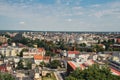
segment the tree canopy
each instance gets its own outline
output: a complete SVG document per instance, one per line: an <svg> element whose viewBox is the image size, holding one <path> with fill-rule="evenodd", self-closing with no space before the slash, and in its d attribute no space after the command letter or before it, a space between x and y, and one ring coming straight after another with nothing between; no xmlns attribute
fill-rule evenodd
<svg viewBox="0 0 120 80"><path fill-rule="evenodd" d="M111 74L110 69L106 66L101 66L100 68L100 66L96 64L94 65L87 68L89 69L81 70L79 68L72 72L69 76L64 79L66 80L120 80L120 77L115 75Z"/></svg>
<svg viewBox="0 0 120 80"><path fill-rule="evenodd" d="M50 62L50 67L53 68L58 68L56 67L60 66L60 61L58 60L52 60L54 61Z"/></svg>
<svg viewBox="0 0 120 80"><path fill-rule="evenodd" d="M0 80L15 80L15 79L11 74L5 73L1 73L0 71Z"/></svg>

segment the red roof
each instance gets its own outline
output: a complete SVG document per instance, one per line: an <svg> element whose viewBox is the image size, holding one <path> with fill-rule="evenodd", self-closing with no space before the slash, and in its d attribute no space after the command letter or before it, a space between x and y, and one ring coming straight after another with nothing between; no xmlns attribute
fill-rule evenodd
<svg viewBox="0 0 120 80"><path fill-rule="evenodd" d="M50 60L50 56L46 56L38 55L34 55L34 60Z"/></svg>
<svg viewBox="0 0 120 80"><path fill-rule="evenodd" d="M0 66L0 71L3 72L7 72L6 66L2 66L4 65Z"/></svg>
<svg viewBox="0 0 120 80"><path fill-rule="evenodd" d="M76 67L73 63L69 61L68 63L75 71Z"/></svg>
<svg viewBox="0 0 120 80"><path fill-rule="evenodd" d="M89 60L83 64L86 66L89 66L94 64L94 61L93 60Z"/></svg>
<svg viewBox="0 0 120 80"><path fill-rule="evenodd" d="M40 52L45 51L44 48L38 48L39 53Z"/></svg>
<svg viewBox="0 0 120 80"><path fill-rule="evenodd" d="M80 67L82 70L86 68L85 67L83 64L80 64Z"/></svg>
<svg viewBox="0 0 120 80"><path fill-rule="evenodd" d="M34 60L43 60L43 56L39 55L34 55Z"/></svg>
<svg viewBox="0 0 120 80"><path fill-rule="evenodd" d="M117 38L117 42L120 43L120 38Z"/></svg>
<svg viewBox="0 0 120 80"><path fill-rule="evenodd" d="M79 54L81 52L77 51L68 51L68 54Z"/></svg>
<svg viewBox="0 0 120 80"><path fill-rule="evenodd" d="M72 68L74 71L77 67L73 62L69 61L68 62L68 63ZM83 70L85 67L83 64L78 65L79 68Z"/></svg>
<svg viewBox="0 0 120 80"><path fill-rule="evenodd" d="M112 68L110 68L112 73L116 75L120 76L120 71L118 71L115 69L111 67Z"/></svg>
<svg viewBox="0 0 120 80"><path fill-rule="evenodd" d="M78 67L83 70L83 68L84 70L86 66L89 66L95 63L94 62L93 60L88 60L86 63L82 64L80 64L78 65L71 61L68 61L68 63L72 68L74 70Z"/></svg>

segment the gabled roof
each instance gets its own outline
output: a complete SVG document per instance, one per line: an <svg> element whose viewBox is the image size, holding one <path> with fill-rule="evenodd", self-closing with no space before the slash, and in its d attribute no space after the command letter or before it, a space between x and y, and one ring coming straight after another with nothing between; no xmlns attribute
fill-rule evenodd
<svg viewBox="0 0 120 80"><path fill-rule="evenodd" d="M77 51L68 51L68 54L79 54L81 52Z"/></svg>
<svg viewBox="0 0 120 80"><path fill-rule="evenodd" d="M72 68L74 70L77 68L79 68L83 70L84 68L85 70L85 66L83 64L79 64L79 65L74 63L73 61L68 61L68 63Z"/></svg>
<svg viewBox="0 0 120 80"><path fill-rule="evenodd" d="M73 64L70 60L68 63L75 71L76 67L75 64Z"/></svg>
<svg viewBox="0 0 120 80"><path fill-rule="evenodd" d="M6 66L4 65L0 65L0 71L3 72L7 72Z"/></svg>
<svg viewBox="0 0 120 80"><path fill-rule="evenodd" d="M34 55L34 60L43 60L43 56L41 55Z"/></svg>
<svg viewBox="0 0 120 80"><path fill-rule="evenodd" d="M41 52L45 51L44 48L38 48L38 51Z"/></svg>
<svg viewBox="0 0 120 80"><path fill-rule="evenodd" d="M85 66L89 66L94 64L95 62L91 59L84 63Z"/></svg>
<svg viewBox="0 0 120 80"><path fill-rule="evenodd" d="M111 67L110 69L113 74L120 76L120 71L117 70Z"/></svg>
<svg viewBox="0 0 120 80"><path fill-rule="evenodd" d="M34 55L34 60L50 60L50 56L47 56L37 55L38 54Z"/></svg>

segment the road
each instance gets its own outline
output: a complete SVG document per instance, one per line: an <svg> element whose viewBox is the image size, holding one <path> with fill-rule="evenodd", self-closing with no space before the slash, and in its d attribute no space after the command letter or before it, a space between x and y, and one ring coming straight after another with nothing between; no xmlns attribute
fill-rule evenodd
<svg viewBox="0 0 120 80"><path fill-rule="evenodd" d="M61 74L61 71L57 71L56 70L55 75L57 79L58 80L64 80Z"/></svg>

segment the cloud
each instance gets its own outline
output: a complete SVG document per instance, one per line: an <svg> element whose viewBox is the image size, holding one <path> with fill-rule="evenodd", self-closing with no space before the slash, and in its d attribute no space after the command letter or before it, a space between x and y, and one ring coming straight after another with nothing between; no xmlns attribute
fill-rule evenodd
<svg viewBox="0 0 120 80"><path fill-rule="evenodd" d="M33 2L33 4L28 2L26 3L24 3L25 0L22 0L21 3L12 3L10 4L6 2L0 2L0 16L5 16L10 19L13 18L11 19L18 20L14 23L17 23L16 27L17 25L18 27L18 23L20 24L26 28L27 25L27 29L40 30L54 30L52 29L60 30L64 30L65 27L65 30L71 30L75 29L79 30L92 29L93 27L97 30L99 30L101 27L101 23L99 22L103 22L103 27L101 28L107 27L111 29L112 28L108 26L112 25L110 26L114 26L115 24L114 22L114 25L112 21L117 22L119 21L120 17L120 5L117 5L119 4L115 2L104 4L97 4L86 6L82 6L80 2L82 0L56 0L56 3L51 5L49 3L49 5L38 3L34 3L34 1L35 0L30 0ZM106 25L104 26L104 24L110 24L110 25ZM74 1L75 1L73 5L72 2ZM69 5L65 5L68 3L69 3ZM28 0L26 1L31 1L29 0ZM117 17L118 15L119 17ZM109 23L108 21L109 19ZM118 25L120 25L119 23Z"/></svg>
<svg viewBox="0 0 120 80"><path fill-rule="evenodd" d="M75 10L79 10L83 8L80 6L76 6L72 8Z"/></svg>
<svg viewBox="0 0 120 80"><path fill-rule="evenodd" d="M89 6L91 7L91 8L89 12L90 12L89 16L93 16L98 18L102 18L101 17L103 18L104 15L104 19L107 15L108 18L108 16L111 17L115 16L113 17L120 16L120 4L119 6L120 2L111 2L113 3L101 4L97 4Z"/></svg>
<svg viewBox="0 0 120 80"><path fill-rule="evenodd" d="M23 22L20 22L18 23L22 25L26 23L22 21Z"/></svg>
<svg viewBox="0 0 120 80"><path fill-rule="evenodd" d="M91 5L90 7L97 8L103 6L99 4L93 4L95 5Z"/></svg>
<svg viewBox="0 0 120 80"><path fill-rule="evenodd" d="M67 19L68 22L71 22L73 20L71 19Z"/></svg>

